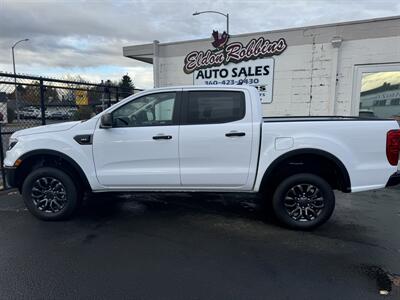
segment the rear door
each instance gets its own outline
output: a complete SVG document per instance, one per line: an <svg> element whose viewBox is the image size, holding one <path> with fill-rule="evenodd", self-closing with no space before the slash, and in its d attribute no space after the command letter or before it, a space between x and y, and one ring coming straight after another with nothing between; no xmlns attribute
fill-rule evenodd
<svg viewBox="0 0 400 300"><path fill-rule="evenodd" d="M204 90L187 90L183 92L182 113L182 122L180 127L179 142L181 180L183 188L214 189L233 188L244 189L249 188L248 178L251 159L253 134L252 129L252 118L250 101L247 90L214 90L206 89Z"/></svg>

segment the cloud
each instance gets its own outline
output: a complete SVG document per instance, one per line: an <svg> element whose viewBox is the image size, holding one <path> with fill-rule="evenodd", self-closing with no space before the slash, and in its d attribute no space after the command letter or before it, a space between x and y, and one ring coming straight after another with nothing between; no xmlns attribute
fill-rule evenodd
<svg viewBox="0 0 400 300"><path fill-rule="evenodd" d="M0 0L0 70L12 71L10 46L16 41L23 38L30 38L29 42L19 45L16 50L17 67L18 71L40 75L50 74L54 76L79 73L95 80L114 77L119 78L127 72L135 77L136 86L148 88L152 86L152 66L122 57L122 46L153 42L156 39L164 42L207 37L212 29L225 29L225 19L218 15L208 15L192 16L193 11L210 10L219 10L230 14L230 32L235 34L351 20L386 16L400 14L400 5L397 0L365 1L351 0L284 0L214 1L210 0L196 1L82 1L75 0L41 1Z"/></svg>

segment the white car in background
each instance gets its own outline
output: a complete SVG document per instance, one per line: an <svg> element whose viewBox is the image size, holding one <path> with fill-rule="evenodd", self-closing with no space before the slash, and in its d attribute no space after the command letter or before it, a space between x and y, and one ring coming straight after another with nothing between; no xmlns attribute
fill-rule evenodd
<svg viewBox="0 0 400 300"><path fill-rule="evenodd" d="M19 114L20 118L23 119L36 119L41 117L41 113L40 109L33 107L28 107L20 109Z"/></svg>

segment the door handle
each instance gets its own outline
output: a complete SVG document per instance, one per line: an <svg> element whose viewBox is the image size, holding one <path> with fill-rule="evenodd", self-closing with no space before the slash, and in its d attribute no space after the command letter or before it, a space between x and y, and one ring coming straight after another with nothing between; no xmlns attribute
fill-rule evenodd
<svg viewBox="0 0 400 300"><path fill-rule="evenodd" d="M226 133L225 136L228 137L238 137L245 136L245 133L243 132L239 132L231 131L233 132Z"/></svg>
<svg viewBox="0 0 400 300"><path fill-rule="evenodd" d="M172 139L172 136L170 135L164 135L160 134L160 135L153 136L154 141L155 140L159 140L163 139L168 140Z"/></svg>

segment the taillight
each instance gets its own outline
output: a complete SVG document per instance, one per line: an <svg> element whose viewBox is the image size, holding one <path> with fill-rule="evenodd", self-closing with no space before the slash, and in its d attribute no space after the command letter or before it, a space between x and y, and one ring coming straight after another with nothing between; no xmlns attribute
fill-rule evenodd
<svg viewBox="0 0 400 300"><path fill-rule="evenodd" d="M400 130L391 130L387 133L386 152L387 158L390 164L394 166L398 164L399 160L400 144Z"/></svg>

